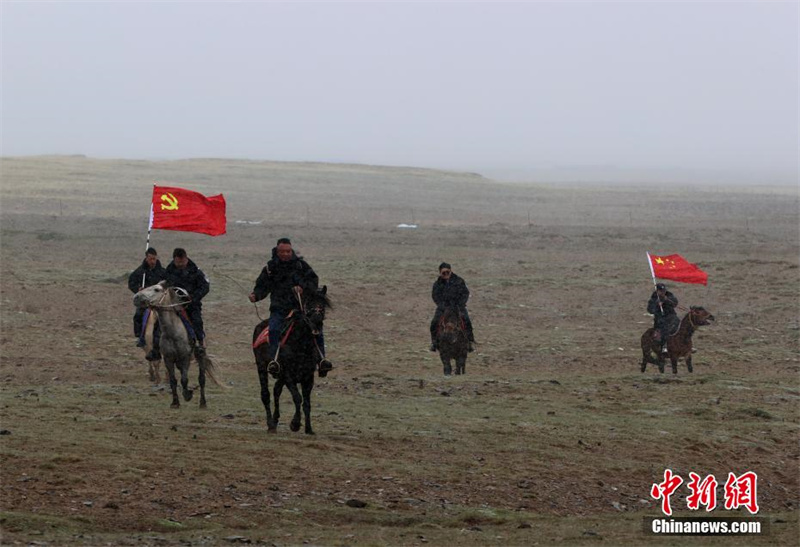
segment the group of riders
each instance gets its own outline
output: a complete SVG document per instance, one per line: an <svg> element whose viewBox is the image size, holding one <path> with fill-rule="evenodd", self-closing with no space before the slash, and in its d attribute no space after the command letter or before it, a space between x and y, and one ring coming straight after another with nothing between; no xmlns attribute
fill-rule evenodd
<svg viewBox="0 0 800 547"><path fill-rule="evenodd" d="M319 278L309 264L293 250L291 240L281 237L273 249L271 258L261 271L248 298L254 304L270 295L269 338L269 354L271 359L276 359L280 340L287 318L301 300L303 294L312 294L318 290ZM183 248L174 249L172 262L164 269L155 249L149 246L141 265L129 275L128 286L133 293L163 281L186 292L185 321L197 357L205 353L205 334L202 315L202 299L208 294L210 287L208 279ZM438 351L437 334L445 309L457 309L468 338L468 351L474 351L475 340L467 306L470 293L464 279L454 273L450 264L444 262L439 265L439 274L432 287L432 298L437 308L430 324L431 345L430 351ZM665 353L667 336L676 330L678 322L676 311L678 300L663 283L658 283L647 304L647 311L653 315L655 335ZM323 378L334 367L325 356L324 336L321 328L316 335L316 346L319 352L318 373ZM144 332L144 310L137 308L134 317L134 332L139 347L145 347ZM150 361L161 360L159 345L159 329L155 326L152 348L145 358Z"/></svg>

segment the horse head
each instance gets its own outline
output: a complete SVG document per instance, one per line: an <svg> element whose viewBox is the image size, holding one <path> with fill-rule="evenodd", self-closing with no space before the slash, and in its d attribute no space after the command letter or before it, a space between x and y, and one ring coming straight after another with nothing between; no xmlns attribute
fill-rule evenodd
<svg viewBox="0 0 800 547"><path fill-rule="evenodd" d="M155 307L173 307L188 302L190 298L187 292L183 289L179 287L173 287L165 280L149 287L144 288L134 295L133 300L135 306L142 308Z"/></svg>
<svg viewBox="0 0 800 547"><path fill-rule="evenodd" d="M305 305L305 318L314 332L318 331L322 328L322 324L325 318L325 310L332 307L331 302L327 294L327 286L324 286L308 296Z"/></svg>
<svg viewBox="0 0 800 547"><path fill-rule="evenodd" d="M689 317L692 325L697 326L705 326L711 324L711 322L715 321L715 317L702 306L690 306Z"/></svg>
<svg viewBox="0 0 800 547"><path fill-rule="evenodd" d="M441 332L450 334L459 332L462 328L462 320L460 310L455 307L447 307L442 315L441 324Z"/></svg>
<svg viewBox="0 0 800 547"><path fill-rule="evenodd" d="M133 296L134 305L140 308L154 307L164 305L169 297L169 289L166 281L162 281L154 285L142 289Z"/></svg>

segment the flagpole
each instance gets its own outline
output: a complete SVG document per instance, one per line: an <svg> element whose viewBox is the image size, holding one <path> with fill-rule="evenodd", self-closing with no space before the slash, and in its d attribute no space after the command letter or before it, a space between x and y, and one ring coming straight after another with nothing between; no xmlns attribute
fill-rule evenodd
<svg viewBox="0 0 800 547"><path fill-rule="evenodd" d="M648 262L650 269L654 285L654 289L657 293L657 285L651 258L649 251L646 251ZM661 310L663 315L663 307L660 299L658 299L659 307Z"/></svg>
<svg viewBox="0 0 800 547"><path fill-rule="evenodd" d="M147 240L145 252L149 249L150 245L150 240L151 232L153 221L153 204L151 199L150 209L149 214L149 219L147 236ZM146 270L143 274L142 284L141 288L145 288L146 276ZM155 188L155 182L154 185Z"/></svg>

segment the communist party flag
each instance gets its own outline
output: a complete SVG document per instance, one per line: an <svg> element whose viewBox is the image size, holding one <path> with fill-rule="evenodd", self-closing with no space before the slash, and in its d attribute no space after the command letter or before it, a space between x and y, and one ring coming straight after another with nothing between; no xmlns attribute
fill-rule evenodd
<svg viewBox="0 0 800 547"><path fill-rule="evenodd" d="M203 233L213 236L221 235L226 233L226 203L222 194L208 197L196 192L180 188L154 185L152 200L152 212L151 227L157 229L183 231Z"/></svg>
<svg viewBox="0 0 800 547"><path fill-rule="evenodd" d="M663 256L652 255L648 253L652 272L654 277L686 283L699 284L707 285L707 274L694 264L689 263L688 261L678 254L667 255Z"/></svg>

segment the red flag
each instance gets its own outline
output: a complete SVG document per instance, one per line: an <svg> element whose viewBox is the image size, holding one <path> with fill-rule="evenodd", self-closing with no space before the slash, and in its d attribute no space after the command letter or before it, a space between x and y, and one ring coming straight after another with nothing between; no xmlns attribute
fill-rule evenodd
<svg viewBox="0 0 800 547"><path fill-rule="evenodd" d="M152 201L152 228L160 229L203 233L213 236L221 235L226 233L226 204L222 194L208 197L193 191L174 187L154 186Z"/></svg>
<svg viewBox="0 0 800 547"><path fill-rule="evenodd" d="M691 264L678 254L662 256L652 255L648 253L651 263L653 275L658 278L686 283L699 284L707 285L707 274L694 264Z"/></svg>

